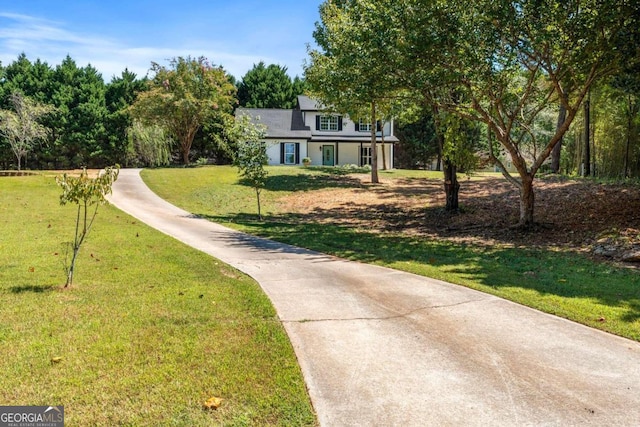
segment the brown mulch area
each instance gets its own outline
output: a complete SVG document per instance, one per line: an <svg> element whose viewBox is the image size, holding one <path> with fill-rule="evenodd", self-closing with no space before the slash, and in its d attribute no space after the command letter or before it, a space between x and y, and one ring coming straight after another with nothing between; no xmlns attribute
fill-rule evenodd
<svg viewBox="0 0 640 427"><path fill-rule="evenodd" d="M444 193L442 181L419 179L383 179L380 185L371 184L369 175L361 175L359 185L294 193L281 200L288 212L303 214L307 220L347 225L380 232L398 232L429 237L482 244L503 244L519 246L562 247L566 249L598 253L599 244L615 249L606 255L613 259L630 250L640 250L640 188L629 186L549 177L535 181L535 228L525 231L513 227L519 216L519 191L504 179L492 177L481 180L467 180L461 176L460 203L461 211L454 215L444 211Z"/></svg>

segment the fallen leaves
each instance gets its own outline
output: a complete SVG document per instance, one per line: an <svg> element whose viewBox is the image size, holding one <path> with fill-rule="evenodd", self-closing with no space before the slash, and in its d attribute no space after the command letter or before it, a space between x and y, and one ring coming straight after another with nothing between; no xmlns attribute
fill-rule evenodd
<svg viewBox="0 0 640 427"><path fill-rule="evenodd" d="M535 185L536 199L534 218L539 226L529 233L509 227L517 222L519 213L519 195L517 189L502 178L491 177L482 180L465 181L460 190L461 213L456 215L443 214L444 194L440 179L412 179L396 178L387 180L373 191L363 191L362 186L349 186L347 181L341 188L329 188L293 194L279 200L289 213L300 214L300 221L337 224L366 229L375 232L398 232L408 235L429 237L456 242L468 242L482 245L499 243L584 250L600 235L613 229L626 230L640 246L640 193L633 187L621 185L601 185L592 182L548 177L537 180Z"/></svg>
<svg viewBox="0 0 640 427"><path fill-rule="evenodd" d="M206 400L203 404L203 408L209 410L217 410L220 406L222 403L223 398L215 397L210 397L210 398Z"/></svg>

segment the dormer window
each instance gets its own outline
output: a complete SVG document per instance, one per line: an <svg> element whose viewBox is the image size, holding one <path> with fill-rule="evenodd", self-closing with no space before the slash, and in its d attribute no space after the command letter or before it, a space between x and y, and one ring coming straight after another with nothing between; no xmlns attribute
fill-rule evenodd
<svg viewBox="0 0 640 427"><path fill-rule="evenodd" d="M361 118L358 123L357 130L360 132L370 132L371 130L371 123L366 120Z"/></svg>
<svg viewBox="0 0 640 427"><path fill-rule="evenodd" d="M340 131L342 127L342 120L341 116L335 115L321 115L316 117L317 121L316 122L316 129L320 131Z"/></svg>

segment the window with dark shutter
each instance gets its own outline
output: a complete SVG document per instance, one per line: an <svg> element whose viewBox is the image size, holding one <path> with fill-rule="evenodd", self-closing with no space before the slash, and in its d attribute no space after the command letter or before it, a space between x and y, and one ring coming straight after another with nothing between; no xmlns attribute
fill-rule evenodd
<svg viewBox="0 0 640 427"><path fill-rule="evenodd" d="M299 143L281 143L282 150L281 152L282 160L282 164L288 165L299 164Z"/></svg>
<svg viewBox="0 0 640 427"><path fill-rule="evenodd" d="M284 164L285 162L285 145L284 143L280 143L280 164Z"/></svg>
<svg viewBox="0 0 640 427"><path fill-rule="evenodd" d="M338 119L338 131L342 131L343 127L343 121L342 116L339 116Z"/></svg>
<svg viewBox="0 0 640 427"><path fill-rule="evenodd" d="M318 115L316 115L316 130L320 130L320 116Z"/></svg>

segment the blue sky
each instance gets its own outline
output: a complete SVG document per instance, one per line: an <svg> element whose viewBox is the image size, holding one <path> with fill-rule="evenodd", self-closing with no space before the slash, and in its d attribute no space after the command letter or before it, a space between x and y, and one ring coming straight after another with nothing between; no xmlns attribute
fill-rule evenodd
<svg viewBox="0 0 640 427"><path fill-rule="evenodd" d="M152 61L166 65L168 59L179 56L205 56L214 64L221 65L239 80L259 61L286 66L291 76L302 75L302 64L306 57L306 46L313 43L314 24L319 18L318 8L322 0L172 0L139 1L135 0L0 0L0 61L5 65L12 63L23 51L32 62L39 58L53 66L58 64L69 54L81 68L89 63L101 72L107 82L127 68L141 77L146 75Z"/></svg>

